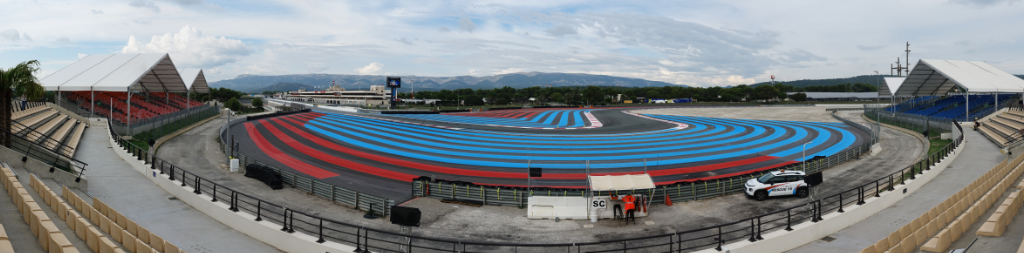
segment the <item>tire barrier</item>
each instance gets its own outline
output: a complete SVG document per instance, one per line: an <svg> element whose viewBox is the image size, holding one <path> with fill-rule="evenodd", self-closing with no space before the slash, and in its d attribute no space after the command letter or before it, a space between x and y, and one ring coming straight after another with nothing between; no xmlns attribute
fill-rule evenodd
<svg viewBox="0 0 1024 253"><path fill-rule="evenodd" d="M281 174L271 169L261 165L255 164L249 164L245 166L246 170L244 176L249 178L253 178L262 182L269 186L274 190L283 189L283 182Z"/></svg>

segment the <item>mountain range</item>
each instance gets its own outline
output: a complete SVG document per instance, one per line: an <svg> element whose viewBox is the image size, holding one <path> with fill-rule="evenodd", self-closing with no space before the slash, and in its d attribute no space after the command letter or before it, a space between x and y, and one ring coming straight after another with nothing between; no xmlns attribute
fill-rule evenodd
<svg viewBox="0 0 1024 253"><path fill-rule="evenodd" d="M591 86L650 87L672 86L670 83L633 78L585 74L528 72L476 77L475 76L437 77L409 76L402 76L402 89L411 88L429 90L470 88L475 89L489 89L509 86L517 89L535 86ZM368 89L369 85L382 84L386 81L384 75L345 75L323 74L298 74L294 75L262 76L258 75L241 75L233 79L228 79L209 83L210 87L223 87L245 92L254 92L267 90L278 91L285 91L272 88L272 86L281 83L303 84L309 86L328 86L335 82L342 88L351 89Z"/></svg>
<svg viewBox="0 0 1024 253"><path fill-rule="evenodd" d="M587 74L527 72L477 77L473 76L437 77L403 76L403 90L410 88L425 90L458 89L462 88L481 89L489 89L507 86L519 89L534 86L587 86L652 87L673 86L669 83L641 79ZM384 84L385 76L379 75L344 75L322 74L298 74L294 75L261 76L257 75L241 75L233 79L228 79L209 83L211 87L223 87L245 92L280 91L294 91L300 89L311 89L315 86L330 86L333 80L340 86L347 89L368 89L369 84ZM847 78L819 79L807 79L781 82L796 87L821 86L850 83L877 84L884 75L864 75ZM752 83L752 86L767 84L771 82ZM1024 75L1015 75L1023 79Z"/></svg>

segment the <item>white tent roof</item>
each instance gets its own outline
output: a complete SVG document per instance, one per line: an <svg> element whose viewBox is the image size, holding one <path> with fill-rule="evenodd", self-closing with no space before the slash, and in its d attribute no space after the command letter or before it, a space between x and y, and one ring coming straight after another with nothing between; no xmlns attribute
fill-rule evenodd
<svg viewBox="0 0 1024 253"><path fill-rule="evenodd" d="M40 80L44 88L49 91L87 91L91 90L100 91L110 91L127 92L130 87L133 91L156 92L186 92L186 87L168 54L103 54L101 55L90 55Z"/></svg>
<svg viewBox="0 0 1024 253"><path fill-rule="evenodd" d="M885 85L881 86L879 90L879 96L890 96L892 95L891 91L897 91L902 84L906 78L904 77L883 77Z"/></svg>
<svg viewBox="0 0 1024 253"><path fill-rule="evenodd" d="M646 189L656 188L649 174L637 174L635 175L620 175L614 176L610 175L604 176L590 176L589 179L591 182L591 191L598 191L621 190Z"/></svg>
<svg viewBox="0 0 1024 253"><path fill-rule="evenodd" d="M182 78L187 89L194 92L203 93L209 93L209 88L207 82L203 73L202 69L180 69L179 72Z"/></svg>
<svg viewBox="0 0 1024 253"><path fill-rule="evenodd" d="M1024 79L1020 79L985 62L976 61L935 60L921 59L897 91L895 96L936 96L943 95L956 86L967 92L974 93L1007 92L1024 92Z"/></svg>

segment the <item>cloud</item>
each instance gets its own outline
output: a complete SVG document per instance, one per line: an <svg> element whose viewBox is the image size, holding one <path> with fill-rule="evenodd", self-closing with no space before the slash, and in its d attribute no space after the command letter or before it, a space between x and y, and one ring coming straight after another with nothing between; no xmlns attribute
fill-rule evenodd
<svg viewBox="0 0 1024 253"><path fill-rule="evenodd" d="M557 25L545 30L546 33L553 36L558 37L577 34L575 27L563 24L561 25Z"/></svg>
<svg viewBox="0 0 1024 253"><path fill-rule="evenodd" d="M100 10L96 10L94 9L90 11L92 12L90 13L98 15L100 14L104 14L104 12Z"/></svg>
<svg viewBox="0 0 1024 253"><path fill-rule="evenodd" d="M1007 4L1012 5L1012 4L1021 2L1021 0L950 0L951 3L979 7L988 7L1000 4Z"/></svg>
<svg viewBox="0 0 1024 253"><path fill-rule="evenodd" d="M384 65L382 64L377 62L373 62L363 67L355 69L356 73L360 74L361 75L371 75L376 73L381 70Z"/></svg>
<svg viewBox="0 0 1024 253"><path fill-rule="evenodd" d="M169 0L172 2L182 5L192 5L201 4L205 2L202 0Z"/></svg>
<svg viewBox="0 0 1024 253"><path fill-rule="evenodd" d="M447 33L451 32L450 29L444 26L441 27L437 30L442 33Z"/></svg>
<svg viewBox="0 0 1024 253"><path fill-rule="evenodd" d="M8 30L0 31L0 40L4 41L17 42L21 40L21 33L20 33L15 29L6 29Z"/></svg>
<svg viewBox="0 0 1024 253"><path fill-rule="evenodd" d="M27 41L31 41L29 42L33 41L31 37L26 33L23 32L22 34L22 38L26 40Z"/></svg>
<svg viewBox="0 0 1024 253"><path fill-rule="evenodd" d="M476 24L471 20L469 18L463 17L459 22L459 29L466 32L472 33L476 28Z"/></svg>
<svg viewBox="0 0 1024 253"><path fill-rule="evenodd" d="M219 66L237 61L243 57L250 55L252 51L242 40L211 36L203 36L197 28L186 26L176 33L168 33L161 36L153 36L149 43L143 43L131 35L127 44L120 52L125 53L169 53L176 65L190 67L200 67L207 68Z"/></svg>
<svg viewBox="0 0 1024 253"><path fill-rule="evenodd" d="M77 55L79 59L82 59L88 56L87 54L78 53Z"/></svg>
<svg viewBox="0 0 1024 253"><path fill-rule="evenodd" d="M971 42L968 40L962 40L952 43L957 46L961 46L966 47L971 45Z"/></svg>
<svg viewBox="0 0 1024 253"><path fill-rule="evenodd" d="M154 3L143 0L135 0L129 3L129 5L133 7L145 9L149 9L154 12L160 12L160 8L155 4Z"/></svg>
<svg viewBox="0 0 1024 253"><path fill-rule="evenodd" d="M868 51L872 51L884 48L885 47L887 46L883 45L873 46L857 45L856 47L861 50Z"/></svg>
<svg viewBox="0 0 1024 253"><path fill-rule="evenodd" d="M58 42L65 43L69 43L71 42L69 38L67 37L60 37L55 40Z"/></svg>
<svg viewBox="0 0 1024 253"><path fill-rule="evenodd" d="M414 44L408 39L403 37L403 38L394 39L395 41L400 42L404 44L410 45Z"/></svg>

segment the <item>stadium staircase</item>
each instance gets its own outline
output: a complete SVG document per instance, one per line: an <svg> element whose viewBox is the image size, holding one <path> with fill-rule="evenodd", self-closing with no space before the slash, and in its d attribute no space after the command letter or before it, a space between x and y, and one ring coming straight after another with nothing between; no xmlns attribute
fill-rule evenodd
<svg viewBox="0 0 1024 253"><path fill-rule="evenodd" d="M23 111L19 102L13 102L14 111L12 116L13 120L11 128L13 133L30 141L41 145L53 151L61 153L69 157L73 157L75 151L82 138L87 124L65 114L57 110L51 108L42 103L30 103Z"/></svg>
<svg viewBox="0 0 1024 253"><path fill-rule="evenodd" d="M1024 110L1020 107L1013 107L1005 113L1002 113L984 122L979 122L981 126L977 130L981 132L989 139L1001 147L1005 147L1014 142L1022 140L1022 133L1024 133Z"/></svg>
<svg viewBox="0 0 1024 253"><path fill-rule="evenodd" d="M974 223L983 222L981 228L974 233L983 236L1000 236L1021 204L1021 198L1017 198L1015 192L1002 202L988 219L982 219L987 210L997 203L999 199L1010 186L1024 187L1024 183L1019 180L1024 171L1024 154L1012 160L1005 160L965 187L919 217L883 238L873 245L863 249L860 253L898 253L923 251L930 252L947 252L952 244L968 232Z"/></svg>

